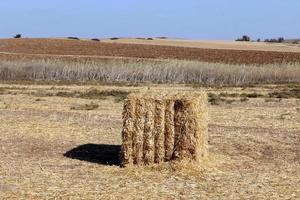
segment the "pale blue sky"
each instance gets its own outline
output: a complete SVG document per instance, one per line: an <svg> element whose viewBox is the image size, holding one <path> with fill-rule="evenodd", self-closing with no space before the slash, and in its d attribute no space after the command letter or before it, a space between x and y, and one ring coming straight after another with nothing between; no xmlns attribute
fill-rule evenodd
<svg viewBox="0 0 300 200"><path fill-rule="evenodd" d="M164 36L181 38L200 39L234 39L244 34L248 34L252 39L261 38L267 38L283 36L286 38L300 38L300 0L153 0L149 1L137 0L67 0L0 0L0 38L11 37L16 33L20 33L27 37L65 37L69 36L86 37L92 38L97 37L101 38L106 37L149 37Z"/></svg>

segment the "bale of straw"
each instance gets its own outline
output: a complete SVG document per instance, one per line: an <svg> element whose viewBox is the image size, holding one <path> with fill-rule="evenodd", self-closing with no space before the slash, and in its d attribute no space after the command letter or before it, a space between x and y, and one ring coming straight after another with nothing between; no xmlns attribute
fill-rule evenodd
<svg viewBox="0 0 300 200"><path fill-rule="evenodd" d="M122 137L121 156L121 161L122 161L121 165L124 166L133 162L132 157L132 146L133 148L132 141L132 137L135 133L134 120L135 122L135 108L136 100L135 96L131 94L127 98L124 103L123 116L123 122Z"/></svg>
<svg viewBox="0 0 300 200"><path fill-rule="evenodd" d="M208 154L208 132L207 128L208 120L208 102L206 93L188 93L166 94L160 93L154 94L149 92L130 95L126 99L124 105L122 139L122 148L121 157L123 166L131 164L141 165L143 164L160 163L164 161L169 161L173 160L182 161L200 161L207 158Z"/></svg>

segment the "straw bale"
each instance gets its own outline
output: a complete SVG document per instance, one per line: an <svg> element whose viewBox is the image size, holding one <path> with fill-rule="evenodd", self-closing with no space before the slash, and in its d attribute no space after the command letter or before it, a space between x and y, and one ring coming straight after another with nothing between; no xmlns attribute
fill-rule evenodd
<svg viewBox="0 0 300 200"><path fill-rule="evenodd" d="M179 161L200 161L207 158L208 152L208 133L207 129L208 117L207 93L178 93L172 94L147 92L129 95L124 104L122 139L123 140L121 157L123 165L127 165L132 163L138 165L157 163L174 160Z"/></svg>

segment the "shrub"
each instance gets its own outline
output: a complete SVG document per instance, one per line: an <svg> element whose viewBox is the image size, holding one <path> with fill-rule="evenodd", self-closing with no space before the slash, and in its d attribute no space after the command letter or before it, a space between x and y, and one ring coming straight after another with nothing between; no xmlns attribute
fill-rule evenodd
<svg viewBox="0 0 300 200"><path fill-rule="evenodd" d="M167 39L167 37L156 37L159 39Z"/></svg>
<svg viewBox="0 0 300 200"><path fill-rule="evenodd" d="M79 93L78 91L70 92L60 92L62 91L58 92L54 95L56 96L69 98L70 97L77 97L75 96L80 94Z"/></svg>
<svg viewBox="0 0 300 200"><path fill-rule="evenodd" d="M242 38L239 38L235 40L238 41L249 41L247 42L251 41L251 38L248 36L246 35L243 35Z"/></svg>
<svg viewBox="0 0 300 200"><path fill-rule="evenodd" d="M100 39L96 38L90 39L93 41L98 41L99 43Z"/></svg>
<svg viewBox="0 0 300 200"><path fill-rule="evenodd" d="M284 42L284 38L283 37L279 37L278 39L273 38L269 39L265 39L265 42L276 43L280 43Z"/></svg>
<svg viewBox="0 0 300 200"><path fill-rule="evenodd" d="M284 42L284 38L283 37L279 37L278 40L279 44L280 43Z"/></svg>
<svg viewBox="0 0 300 200"><path fill-rule="evenodd" d="M276 43L278 42L278 40L273 38L274 39L270 39L269 42Z"/></svg>
<svg viewBox="0 0 300 200"><path fill-rule="evenodd" d="M16 34L14 37L15 39L22 38L22 35L20 34Z"/></svg>
<svg viewBox="0 0 300 200"><path fill-rule="evenodd" d="M71 110L94 110L98 108L99 106L99 105L92 102L90 104L86 104L77 106L73 106L72 105Z"/></svg>
<svg viewBox="0 0 300 200"><path fill-rule="evenodd" d="M91 89L85 92L80 94L79 96L80 98L93 99L103 99L109 96L111 96L115 98L117 102L125 99L129 93L124 91L118 90L106 90L102 91L95 89Z"/></svg>
<svg viewBox="0 0 300 200"><path fill-rule="evenodd" d="M275 92L269 93L269 97L274 98L296 98L300 99L300 89L295 88L295 89L286 90Z"/></svg>
<svg viewBox="0 0 300 200"><path fill-rule="evenodd" d="M244 102L248 101L250 100L246 97L243 97L239 99L241 100L239 101Z"/></svg>
<svg viewBox="0 0 300 200"><path fill-rule="evenodd" d="M219 105L222 101L222 99L216 94L212 93L208 93L208 100L211 104L212 105Z"/></svg>
<svg viewBox="0 0 300 200"><path fill-rule="evenodd" d="M5 89L4 88L0 88L0 95L3 95L5 91Z"/></svg>
<svg viewBox="0 0 300 200"><path fill-rule="evenodd" d="M219 95L219 96L224 97L238 97L241 96L237 93L227 93L221 92Z"/></svg>
<svg viewBox="0 0 300 200"><path fill-rule="evenodd" d="M68 37L68 39L77 40L81 40L77 37Z"/></svg>
<svg viewBox="0 0 300 200"><path fill-rule="evenodd" d="M116 37L112 37L114 38L110 38L110 40L118 40L120 38Z"/></svg>
<svg viewBox="0 0 300 200"><path fill-rule="evenodd" d="M261 94L256 93L252 93L246 94L247 93L243 93L239 96L243 97L252 98L256 98L263 97L263 95Z"/></svg>

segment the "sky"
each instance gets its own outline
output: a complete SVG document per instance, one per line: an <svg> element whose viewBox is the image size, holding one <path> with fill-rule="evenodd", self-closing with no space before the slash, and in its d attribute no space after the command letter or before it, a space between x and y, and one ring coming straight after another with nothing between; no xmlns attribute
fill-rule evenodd
<svg viewBox="0 0 300 200"><path fill-rule="evenodd" d="M156 37L163 36L175 38L212 40L232 40L244 35L249 35L252 39L263 38L261 39L282 37L287 38L300 38L300 1L298 0L150 0L101 0L8 0L0 0L0 38L9 38L19 33L26 37L67 37L71 36L85 38L131 37Z"/></svg>

